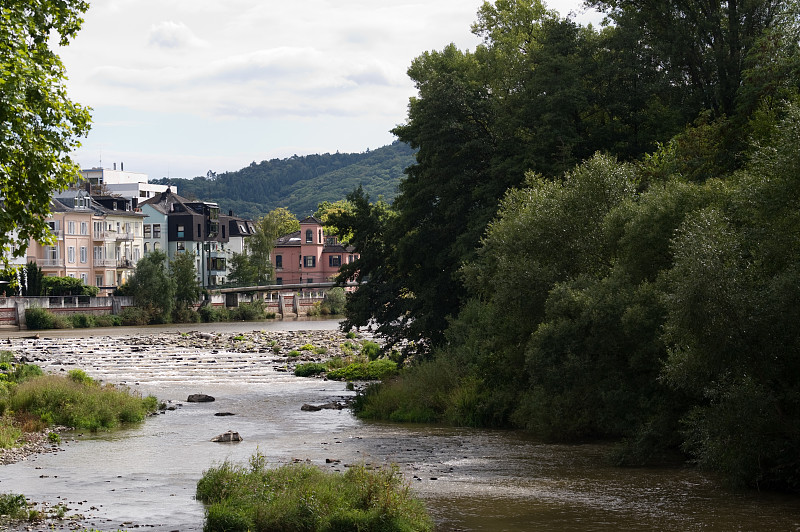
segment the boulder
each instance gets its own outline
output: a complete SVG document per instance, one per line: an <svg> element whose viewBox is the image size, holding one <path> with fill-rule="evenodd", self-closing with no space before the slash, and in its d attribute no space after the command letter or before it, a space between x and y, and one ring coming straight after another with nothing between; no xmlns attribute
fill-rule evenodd
<svg viewBox="0 0 800 532"><path fill-rule="evenodd" d="M188 396L187 402L193 403L208 402L212 402L216 399L212 396L204 394L193 394Z"/></svg>
<svg viewBox="0 0 800 532"><path fill-rule="evenodd" d="M213 415L220 417L229 416L233 416L236 414L229 412L218 412Z"/></svg>
<svg viewBox="0 0 800 532"><path fill-rule="evenodd" d="M243 439L238 432L232 431L230 430L211 439L212 442L238 442L243 441Z"/></svg>

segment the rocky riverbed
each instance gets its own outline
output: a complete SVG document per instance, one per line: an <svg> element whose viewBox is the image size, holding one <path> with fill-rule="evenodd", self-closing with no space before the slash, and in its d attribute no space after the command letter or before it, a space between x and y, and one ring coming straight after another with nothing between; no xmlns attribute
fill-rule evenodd
<svg viewBox="0 0 800 532"><path fill-rule="evenodd" d="M299 330L295 331L259 331L228 333L217 333L194 331L165 332L146 335L63 337L48 337L46 331L35 337L8 338L0 344L0 350L11 351L16 361L38 365L46 372L65 372L71 369L82 369L95 379L108 380L106 372L114 371L114 384L128 385L135 390L139 379L169 381L171 375L180 375L179 380L184 383L188 373L201 389L205 379L216 380L220 375L248 382L264 380L276 371L291 373L297 363L318 362L350 353L363 340L378 341L369 333L362 333L353 339L338 330ZM0 449L0 465L25 460L33 454L59 451L59 446L48 438L49 433L64 429L52 429L39 433L28 433L24 436L26 444L12 449ZM170 369L181 369L177 373Z"/></svg>

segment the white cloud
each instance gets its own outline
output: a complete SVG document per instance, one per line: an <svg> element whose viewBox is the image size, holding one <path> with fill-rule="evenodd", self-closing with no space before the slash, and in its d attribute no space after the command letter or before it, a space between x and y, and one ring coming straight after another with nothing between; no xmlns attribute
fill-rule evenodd
<svg viewBox="0 0 800 532"><path fill-rule="evenodd" d="M159 48L174 49L199 48L207 46L207 43L195 36L189 28L183 22L163 21L152 26L150 30L148 41L150 45Z"/></svg>

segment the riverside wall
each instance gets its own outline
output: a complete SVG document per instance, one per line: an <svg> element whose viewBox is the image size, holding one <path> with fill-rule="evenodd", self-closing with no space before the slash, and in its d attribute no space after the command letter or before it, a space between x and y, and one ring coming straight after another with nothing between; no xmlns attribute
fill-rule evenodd
<svg viewBox="0 0 800 532"><path fill-rule="evenodd" d="M0 297L0 328L25 329L25 310L35 307L44 308L56 314L68 315L78 313L97 315L119 314L124 309L134 305L133 297L113 296L100 297L80 296L44 296L40 297ZM315 303L324 301L325 294L323 290L309 292L289 293L284 292L227 294L211 293L208 297L208 304L215 306L237 307L240 303L249 303L259 300L263 302L267 312L272 312L279 316L306 316Z"/></svg>

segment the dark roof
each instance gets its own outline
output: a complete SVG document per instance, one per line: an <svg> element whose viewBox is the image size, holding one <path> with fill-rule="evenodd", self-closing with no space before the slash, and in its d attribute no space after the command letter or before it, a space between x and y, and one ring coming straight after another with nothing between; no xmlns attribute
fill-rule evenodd
<svg viewBox="0 0 800 532"><path fill-rule="evenodd" d="M301 246L301 232L296 230L295 232L284 235L280 237L276 240L276 246Z"/></svg>
<svg viewBox="0 0 800 532"><path fill-rule="evenodd" d="M299 222L301 225L304 224L315 224L322 225L322 221L313 216L309 216Z"/></svg>
<svg viewBox="0 0 800 532"><path fill-rule="evenodd" d="M168 214L174 212L186 212L196 214L202 214L197 213L195 209L189 206L189 204L196 204L200 202L192 201L171 192L170 187L166 191L159 194L139 203L139 206L149 205L163 214Z"/></svg>

